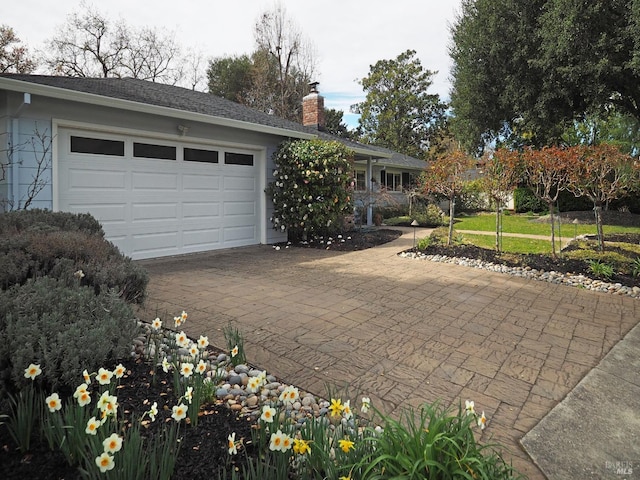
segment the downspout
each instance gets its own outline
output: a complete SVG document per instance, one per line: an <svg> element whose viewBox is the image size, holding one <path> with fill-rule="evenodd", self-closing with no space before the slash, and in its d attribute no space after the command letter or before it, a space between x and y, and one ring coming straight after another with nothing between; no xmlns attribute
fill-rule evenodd
<svg viewBox="0 0 640 480"><path fill-rule="evenodd" d="M18 153L17 149L20 141L19 135L20 131L19 118L25 107L31 104L31 94L25 92L23 95L23 101L16 111L12 118L11 133L11 154L12 158L9 167L10 171L9 175L11 179L7 195L11 200L12 205L19 206L20 199L19 192L19 177L21 160L17 160L15 157Z"/></svg>
<svg viewBox="0 0 640 480"><path fill-rule="evenodd" d="M367 226L373 226L373 208L372 201L373 203L372 190L373 183L372 180L373 179L372 172L372 159L370 155L367 159L367 165L366 180L368 204L367 209Z"/></svg>

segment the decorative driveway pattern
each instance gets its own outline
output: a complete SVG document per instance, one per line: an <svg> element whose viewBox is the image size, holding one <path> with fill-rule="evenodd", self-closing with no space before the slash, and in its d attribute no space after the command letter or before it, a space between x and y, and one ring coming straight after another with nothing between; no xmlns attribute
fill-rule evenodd
<svg viewBox="0 0 640 480"><path fill-rule="evenodd" d="M410 230L396 241L371 249L348 253L296 248L276 250L267 245L139 262L150 272L146 317L150 319L158 315L167 321L184 309L190 314L184 330L191 336L207 335L214 345L225 346L222 330L231 322L245 335L248 361L292 384L326 397L326 385L348 386L350 399L366 393L383 410L396 415L404 408L438 400L455 406L467 399L475 400L476 408L485 411L489 420L483 438L503 443L515 466L532 479L544 478L518 441L560 401L640 319L640 302L631 298L593 292L454 265L398 258L397 253L412 246L413 234Z"/></svg>

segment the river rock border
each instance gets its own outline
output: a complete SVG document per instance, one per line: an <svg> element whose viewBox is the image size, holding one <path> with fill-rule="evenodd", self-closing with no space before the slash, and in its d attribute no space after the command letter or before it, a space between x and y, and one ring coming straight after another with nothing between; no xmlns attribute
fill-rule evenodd
<svg viewBox="0 0 640 480"><path fill-rule="evenodd" d="M533 269L529 267L515 267L463 257L451 257L443 255L429 255L418 252L406 251L398 253L399 257L417 260L426 260L436 262L453 264L507 274L513 276L549 282L550 283L567 285L594 291L640 298L640 287L635 286L631 287L616 283L609 283L582 275L578 275L551 271L544 271Z"/></svg>

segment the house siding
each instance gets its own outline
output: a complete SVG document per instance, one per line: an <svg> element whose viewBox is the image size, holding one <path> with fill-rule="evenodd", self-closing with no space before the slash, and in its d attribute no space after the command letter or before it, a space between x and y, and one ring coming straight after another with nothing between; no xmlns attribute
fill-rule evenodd
<svg viewBox="0 0 640 480"><path fill-rule="evenodd" d="M20 108L23 97L21 93L2 92L0 139L4 148L9 146L11 141L22 146L17 153L16 161L20 163L18 173L0 183L0 196L24 199L37 168L37 157L42 154L42 147L36 144L36 152L30 144L35 131L51 135L52 127L63 126L82 127L121 134L144 135L177 142L206 142L228 147L256 151L256 161L261 162L259 180L265 186L271 181L274 168L272 156L282 138L275 135L189 121L164 115L155 115L99 106L89 105L33 95L31 104ZM263 213L259 227L266 230L262 236L269 243L285 240L287 235L272 230L269 218L273 211L272 201L263 194ZM54 209L52 177L54 169L50 152L49 167L42 178L48 183L31 206L35 208ZM182 136L177 125L185 125L188 129L187 135ZM17 189L12 191L16 179Z"/></svg>

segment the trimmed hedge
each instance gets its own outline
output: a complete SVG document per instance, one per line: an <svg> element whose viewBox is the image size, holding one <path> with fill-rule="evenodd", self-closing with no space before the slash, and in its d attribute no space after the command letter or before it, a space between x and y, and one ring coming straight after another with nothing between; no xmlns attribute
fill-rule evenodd
<svg viewBox="0 0 640 480"><path fill-rule="evenodd" d="M84 369L93 372L129 355L138 327L131 307L124 301L112 292L103 291L96 295L94 289L78 285L79 281L73 278L68 281L45 277L30 280L23 285L17 285L0 293L0 386L11 391L31 381L24 378L24 370L32 362L42 365L43 381L49 389L74 389Z"/></svg>
<svg viewBox="0 0 640 480"><path fill-rule="evenodd" d="M134 303L142 303L145 297L148 276L144 270L119 252L116 246L106 240L100 224L88 214L82 215L44 211L36 211L32 214L20 211L0 214L0 288L6 289L14 285L24 284L29 278L48 276L63 279L73 278L74 271L82 270L84 277L81 284L92 287L96 294L113 289L126 301Z"/></svg>

